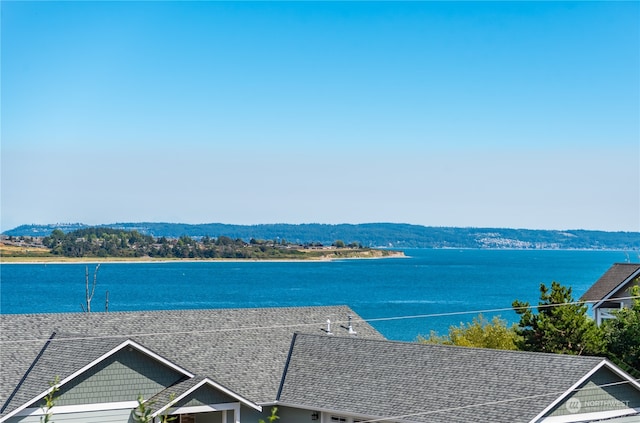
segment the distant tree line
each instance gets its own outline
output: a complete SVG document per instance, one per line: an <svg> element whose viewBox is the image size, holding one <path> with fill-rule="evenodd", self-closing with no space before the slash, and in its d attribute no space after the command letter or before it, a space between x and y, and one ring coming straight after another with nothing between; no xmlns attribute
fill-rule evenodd
<svg viewBox="0 0 640 423"><path fill-rule="evenodd" d="M631 292L635 298L631 307L614 311L615 319L605 319L601 326L597 326L594 320L587 315L587 305L577 301L573 298L571 289L553 281L550 287L542 283L540 287L540 301L537 307L531 307L528 302L514 301L512 306L521 319L518 323L511 326L497 316L490 321L480 315L470 323L450 327L448 335L440 336L434 331L427 337L418 337L418 342L432 344L445 344L463 346L543 352L564 354L602 356L606 357L635 377L640 378L640 286L640 277Z"/></svg>
<svg viewBox="0 0 640 423"><path fill-rule="evenodd" d="M216 223L195 224L140 222L102 225L100 227L136 232L157 237L177 238L187 236L198 239L204 236L217 236L223 234L233 239L242 239L248 242L251 238L271 240L277 238L285 238L295 243L318 242L329 246L335 239L344 239L357 240L364 245L372 247L378 246L400 248L512 248L535 249L613 249L630 251L635 258L640 246L640 232L613 232L582 230L538 230L495 228L478 228L434 227L406 224L390 223L340 224L283 224L233 225ZM8 236L49 236L55 228L69 233L89 226L81 224L60 224L58 225L23 225L3 233Z"/></svg>
<svg viewBox="0 0 640 423"><path fill-rule="evenodd" d="M251 238L248 243L239 238L233 239L227 236L219 236L215 238L205 236L198 239L183 235L178 238L156 237L141 234L137 231L122 230L103 227L90 227L66 233L59 229L54 230L50 236L42 238L42 245L50 249L52 254L67 257L142 257L165 258L200 259L227 258L248 259L280 258L300 256L306 254L301 250L325 248L322 243L291 244L284 239L263 240ZM338 239L331 245L337 248L363 248L357 241L348 244Z"/></svg>

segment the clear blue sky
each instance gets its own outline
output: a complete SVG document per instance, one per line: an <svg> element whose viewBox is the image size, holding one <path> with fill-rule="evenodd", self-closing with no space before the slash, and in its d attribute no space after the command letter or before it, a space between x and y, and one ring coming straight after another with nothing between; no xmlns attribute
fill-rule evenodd
<svg viewBox="0 0 640 423"><path fill-rule="evenodd" d="M434 226L457 226L640 231L640 2L346 2L2 2L1 103L1 230L29 223L81 222L91 224L131 221L216 222L241 224L402 222Z"/></svg>

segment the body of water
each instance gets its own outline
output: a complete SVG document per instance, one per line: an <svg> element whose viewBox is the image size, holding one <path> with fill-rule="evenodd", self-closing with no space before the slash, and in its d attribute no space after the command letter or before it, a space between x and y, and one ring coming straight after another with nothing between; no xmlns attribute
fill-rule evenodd
<svg viewBox="0 0 640 423"><path fill-rule="evenodd" d="M390 339L410 341L433 330L445 334L449 325L470 321L476 315L475 311L508 308L515 298L537 304L540 284L555 281L572 287L575 299L579 298L613 263L628 261L628 256L622 251L510 250L438 250L419 249L404 251L408 258L319 262L194 262L146 263L105 263L100 266L92 311L104 311L106 291L109 291L109 311L335 305L346 304ZM79 312L85 298L85 264L2 264L0 268L0 313ZM517 321L517 316L511 310L485 314L499 314L510 322ZM92 281L95 264L89 264L89 274ZM457 312L474 312L469 314L445 315Z"/></svg>

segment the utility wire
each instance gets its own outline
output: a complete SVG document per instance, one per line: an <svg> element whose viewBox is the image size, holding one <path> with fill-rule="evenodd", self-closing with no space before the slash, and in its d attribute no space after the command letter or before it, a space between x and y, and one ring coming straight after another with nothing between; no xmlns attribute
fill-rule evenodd
<svg viewBox="0 0 640 423"><path fill-rule="evenodd" d="M202 334L243 331L286 329L298 328L309 326L316 326L326 327L326 321L322 322L301 323L286 325L254 326L244 326L223 328L204 330L147 332L125 334L103 335L73 336L67 336L55 338L54 342L68 341L73 340L106 339L129 337L142 337L164 335L180 335L198 333ZM589 301L576 301L563 303L535 305L489 309L413 315L386 317L363 319L365 318L353 319L351 323L364 322L368 323L374 322L430 318L437 317L444 317L460 315L481 314L532 309L545 309L563 306L574 305L580 305L600 302L600 300L593 300ZM0 340L0 345L5 344L48 341L50 337L42 338ZM616 300L627 300L640 299L640 296L617 297ZM333 325L340 325L349 324L348 320L337 320L330 323Z"/></svg>
<svg viewBox="0 0 640 423"><path fill-rule="evenodd" d="M120 335L109 335L53 338L55 342L75 340L106 339L128 337L138 337L164 335L172 335L196 333L216 333L243 330L266 330L296 328L303 326L316 326L325 323L314 322L303 324L263 326L250 326L231 328L224 328L208 330L152 332ZM530 309L543 309L569 305L581 305L600 301L576 301L564 303L537 305L467 311L428 314L354 320L353 322L370 322L450 316L523 310ZM462 406L423 411L413 413L366 420L359 420L360 423L372 423L393 420L450 412L465 409L502 404L564 394L567 391L561 391L506 399L466 405ZM629 380L599 385L592 385L572 390L569 392L577 392L589 389L596 389L631 383L638 383L640 379ZM36 342L49 340L49 338L36 338L31 339L0 341L0 344L12 344L28 342ZM640 296L619 297L615 300L631 300L640 298ZM348 321L335 321L334 324L344 324Z"/></svg>
<svg viewBox="0 0 640 423"><path fill-rule="evenodd" d="M389 416L382 418L363 420L358 419L359 423L371 423L392 420L403 419L407 418L455 411L465 409L480 407L503 404L525 400L535 399L550 396L557 396L565 393L568 391L561 391L559 392L551 392L540 394L519 397L502 400L489 401L481 403L478 403L455 407L451 407L440 409L424 411L414 413L399 415ZM574 393L590 389L598 389L632 383L633 382L638 382L638 380L626 380L624 381L615 382L599 385L592 385L574 389L568 392Z"/></svg>
<svg viewBox="0 0 640 423"><path fill-rule="evenodd" d="M453 316L458 315L490 313L508 311L514 311L532 309L544 309L562 306L575 305L580 305L599 302L602 300L590 300L588 301L578 301L562 303L552 304L533 305L517 307L510 307L491 309L467 311L447 312L430 314L402 316L381 318L363 319L363 321L370 322L391 320L414 319L421 318ZM631 296L627 297L616 297L615 300L626 300L639 299L640 296Z"/></svg>

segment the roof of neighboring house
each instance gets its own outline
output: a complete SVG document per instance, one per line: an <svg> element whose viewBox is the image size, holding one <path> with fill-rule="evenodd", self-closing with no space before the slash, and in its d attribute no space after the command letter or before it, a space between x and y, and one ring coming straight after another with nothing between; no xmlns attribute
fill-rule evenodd
<svg viewBox="0 0 640 423"><path fill-rule="evenodd" d="M290 359L279 397L279 403L292 406L296 405L369 417L387 417L402 421L440 423L474 422L483 423L507 422L511 423L528 422L535 418L578 381L603 362L603 358L470 348L360 339L335 339L313 335L297 334L292 347Z"/></svg>
<svg viewBox="0 0 640 423"><path fill-rule="evenodd" d="M3 400L0 406L0 416L17 408L32 400L37 396L46 393L57 378L60 382L68 378L80 369L84 368L105 354L121 345L126 340L121 338L96 339L90 344L69 335L53 333L43 344L36 356L26 356L15 348L20 347L20 343L13 345L2 344L2 350L0 357L2 364L1 381L4 389L5 380L10 381L18 380L18 382L10 386L11 392L3 389L0 396ZM26 372L18 363L26 363L30 357L31 362Z"/></svg>
<svg viewBox="0 0 640 423"><path fill-rule="evenodd" d="M199 376L195 376L192 378L186 379L167 388L149 399L150 404L151 402L158 409L154 414L162 413L167 406L175 402L183 396L184 394L189 392L207 380L206 377Z"/></svg>
<svg viewBox="0 0 640 423"><path fill-rule="evenodd" d="M581 300L586 301L593 301L597 302L616 294L617 291L623 287L634 277L640 275L640 264L636 263L615 263L582 295Z"/></svg>
<svg viewBox="0 0 640 423"><path fill-rule="evenodd" d="M322 307L185 310L128 312L0 315L0 409L0 417L20 406L19 401L32 399L46 391L56 375L63 377L86 365L106 351L129 339L179 367L195 374L205 376L235 393L258 403L272 403L276 397L294 331L323 334L327 319L331 319L335 336L351 336L345 327L348 315L353 315L357 336L384 340L382 335L360 318L347 306ZM65 341L48 341L54 331L76 334ZM70 355L78 360L67 361ZM19 394L14 392L19 386Z"/></svg>
<svg viewBox="0 0 640 423"><path fill-rule="evenodd" d="M196 394L236 399L250 407L278 403L288 406L375 418L393 417L393 421L441 423L459 423L472 421L480 423L520 423L536 421L594 372L605 365L624 379L631 380L603 358L469 348L388 341L347 306L281 308L190 310L102 313L0 315L0 421L6 420L44 395L57 375L64 381L75 381L88 370L116 354L144 354L162 364L162 369L171 368L171 382L161 384L151 399L159 408L156 414L173 405L190 407L198 401ZM348 315L352 315L356 335L348 333ZM333 321L331 336L326 333L326 319ZM639 392L639 383L631 382Z"/></svg>
<svg viewBox="0 0 640 423"><path fill-rule="evenodd" d="M196 390L203 387L211 387L230 400L222 402L228 402L239 401L243 403L247 406L255 409L260 410L261 408L249 400L244 398L239 397L222 386L213 381L209 378L200 376L195 376L175 384L166 389L149 399L150 402L156 410L153 414L155 416L161 415L166 409L175 405L178 406L183 399Z"/></svg>
<svg viewBox="0 0 640 423"><path fill-rule="evenodd" d="M53 333L33 361L11 393L0 405L0 416L18 411L41 397L48 392L54 382L61 386L103 361L108 357L125 348L135 349L163 363L181 377L193 377L191 373L149 350L145 347L123 337L93 338L75 334L61 334ZM3 368L12 368L11 363L3 363ZM6 346L9 350L12 346Z"/></svg>

